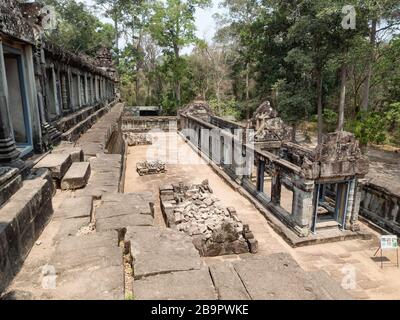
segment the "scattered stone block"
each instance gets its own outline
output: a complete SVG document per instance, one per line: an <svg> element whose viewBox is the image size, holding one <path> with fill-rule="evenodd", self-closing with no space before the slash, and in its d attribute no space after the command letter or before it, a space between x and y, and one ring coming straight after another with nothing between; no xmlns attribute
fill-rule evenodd
<svg viewBox="0 0 400 320"><path fill-rule="evenodd" d="M83 162L84 160L84 153L81 147L74 147L74 145L72 144L63 144L58 147L54 149L52 153L55 154L69 154L73 163L76 162Z"/></svg>
<svg viewBox="0 0 400 320"><path fill-rule="evenodd" d="M61 181L61 189L66 190L73 190L77 189L84 188L88 182L90 175L91 171L90 162L74 162L64 176Z"/></svg>
<svg viewBox="0 0 400 320"><path fill-rule="evenodd" d="M163 173L167 172L166 171L166 167L165 163L159 160L154 160L156 161L146 161L137 163L136 168L137 171L140 176L147 175Z"/></svg>
<svg viewBox="0 0 400 320"><path fill-rule="evenodd" d="M71 156L68 154L50 154L46 156L41 160L34 166L35 169L44 168L48 168L51 172L53 179L56 179L61 180L71 165L72 163Z"/></svg>
<svg viewBox="0 0 400 320"><path fill-rule="evenodd" d="M194 245L199 252L201 256L216 256L230 254L239 254L251 252L250 247L249 239L254 239L254 235L252 234L247 225L247 234L244 232L243 225L236 215L236 210L232 207L226 208L220 205L220 201L210 192L207 179L199 185L187 185L181 183L164 186L160 188L160 195L161 207L168 227L185 233L192 237ZM253 252L257 252L257 243L252 241Z"/></svg>
<svg viewBox="0 0 400 320"><path fill-rule="evenodd" d="M125 141L127 141L128 146L134 146L147 145L151 145L153 144L153 140L151 136L149 134L143 133L125 133L124 136Z"/></svg>

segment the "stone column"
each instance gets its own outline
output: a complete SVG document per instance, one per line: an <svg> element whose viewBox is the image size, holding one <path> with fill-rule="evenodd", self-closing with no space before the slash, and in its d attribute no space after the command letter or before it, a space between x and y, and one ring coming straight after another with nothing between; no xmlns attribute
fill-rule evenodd
<svg viewBox="0 0 400 320"><path fill-rule="evenodd" d="M17 150L14 138L8 104L7 97L7 81L5 72L4 57L2 46L1 37L0 40L0 163L9 163L15 160L19 157L20 152Z"/></svg>
<svg viewBox="0 0 400 320"><path fill-rule="evenodd" d="M87 72L85 72L84 75L84 99L85 97L84 105L87 105L89 101L89 94L88 83L88 79Z"/></svg>
<svg viewBox="0 0 400 320"><path fill-rule="evenodd" d="M293 190L293 202L292 217L295 224L295 229L300 236L308 236L312 225L313 213L313 199L316 194L314 191L314 182L305 180L301 182L294 185Z"/></svg>
<svg viewBox="0 0 400 320"><path fill-rule="evenodd" d="M273 165L272 172L271 177L272 175L271 188L271 199L274 204L280 205L281 195L281 176L279 170L279 169L274 163Z"/></svg>
<svg viewBox="0 0 400 320"><path fill-rule="evenodd" d="M264 187L265 181L264 183L265 173L265 161L260 159L258 162L257 171L257 191L260 192L264 192Z"/></svg>
<svg viewBox="0 0 400 320"><path fill-rule="evenodd" d="M362 190L362 182L365 180L359 180L355 179L355 180L351 182L351 184L349 192L349 197L347 211L348 209L347 216L349 217L349 221L346 221L346 229L349 229L353 231L357 231L361 229L358 222L359 216L361 198Z"/></svg>

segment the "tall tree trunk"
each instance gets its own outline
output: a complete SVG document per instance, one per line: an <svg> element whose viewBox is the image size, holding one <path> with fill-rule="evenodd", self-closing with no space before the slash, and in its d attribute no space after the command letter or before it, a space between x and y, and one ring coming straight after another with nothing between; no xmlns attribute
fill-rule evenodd
<svg viewBox="0 0 400 320"><path fill-rule="evenodd" d="M246 120L249 120L250 118L250 114L249 97L249 63L247 63L246 66L246 104L247 102L246 111Z"/></svg>
<svg viewBox="0 0 400 320"><path fill-rule="evenodd" d="M317 72L316 78L317 76L317 100L318 120L318 144L322 144L323 130L323 115L322 94L322 82L323 84L321 68L319 66Z"/></svg>
<svg viewBox="0 0 400 320"><path fill-rule="evenodd" d="M366 80L364 84L364 88L362 98L362 111L367 112L368 110L369 102L370 86L372 75L373 64L375 59L375 53L377 25L377 21L378 20L374 19L372 21L370 35L370 39L371 51L370 56L368 60L368 68Z"/></svg>
<svg viewBox="0 0 400 320"><path fill-rule="evenodd" d="M114 20L115 36L115 47L119 52L119 31L118 20L115 16ZM116 64L119 65L119 59L116 59ZM119 54L118 55L119 57Z"/></svg>
<svg viewBox="0 0 400 320"><path fill-rule="evenodd" d="M180 75L178 74L176 81L175 89L175 93L177 101L178 107L179 109L181 106L181 86ZM177 63L180 57L179 46L176 44L174 44L174 49L175 59Z"/></svg>
<svg viewBox="0 0 400 320"><path fill-rule="evenodd" d="M337 131L343 131L344 127L344 115L345 109L346 89L347 67L345 63L343 63L340 74L340 92L339 111L339 115L338 126Z"/></svg>

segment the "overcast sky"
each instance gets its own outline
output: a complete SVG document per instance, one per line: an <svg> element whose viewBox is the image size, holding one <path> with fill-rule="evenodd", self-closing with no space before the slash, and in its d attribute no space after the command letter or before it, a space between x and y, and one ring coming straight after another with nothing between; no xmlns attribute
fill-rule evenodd
<svg viewBox="0 0 400 320"><path fill-rule="evenodd" d="M210 42L215 34L216 29L216 25L213 16L214 13L223 11L218 6L221 0L212 0L213 5L209 8L205 9L198 9L196 12L196 18L197 36L202 39L205 39ZM89 6L93 6L95 0L77 0L84 3ZM189 53L191 50L191 48L185 48L182 53ZM104 21L111 22L103 17L99 17Z"/></svg>

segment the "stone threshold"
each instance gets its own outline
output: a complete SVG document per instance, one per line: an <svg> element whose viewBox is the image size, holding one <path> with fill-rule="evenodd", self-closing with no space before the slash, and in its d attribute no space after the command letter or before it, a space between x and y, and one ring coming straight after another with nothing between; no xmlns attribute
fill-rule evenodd
<svg viewBox="0 0 400 320"><path fill-rule="evenodd" d="M224 179L225 182L232 188L252 203L256 208L266 219L268 223L273 229L277 233L293 248L332 242L344 241L357 239L368 240L372 239L372 234L365 230L356 231L346 230L343 231L339 230L327 230L321 231L317 234L311 234L305 237L301 237L274 214L264 207L263 204L254 197L237 182L232 180L232 179L228 174L212 161L211 161L209 157L201 151L179 132L178 133L193 150L202 157L217 175Z"/></svg>

